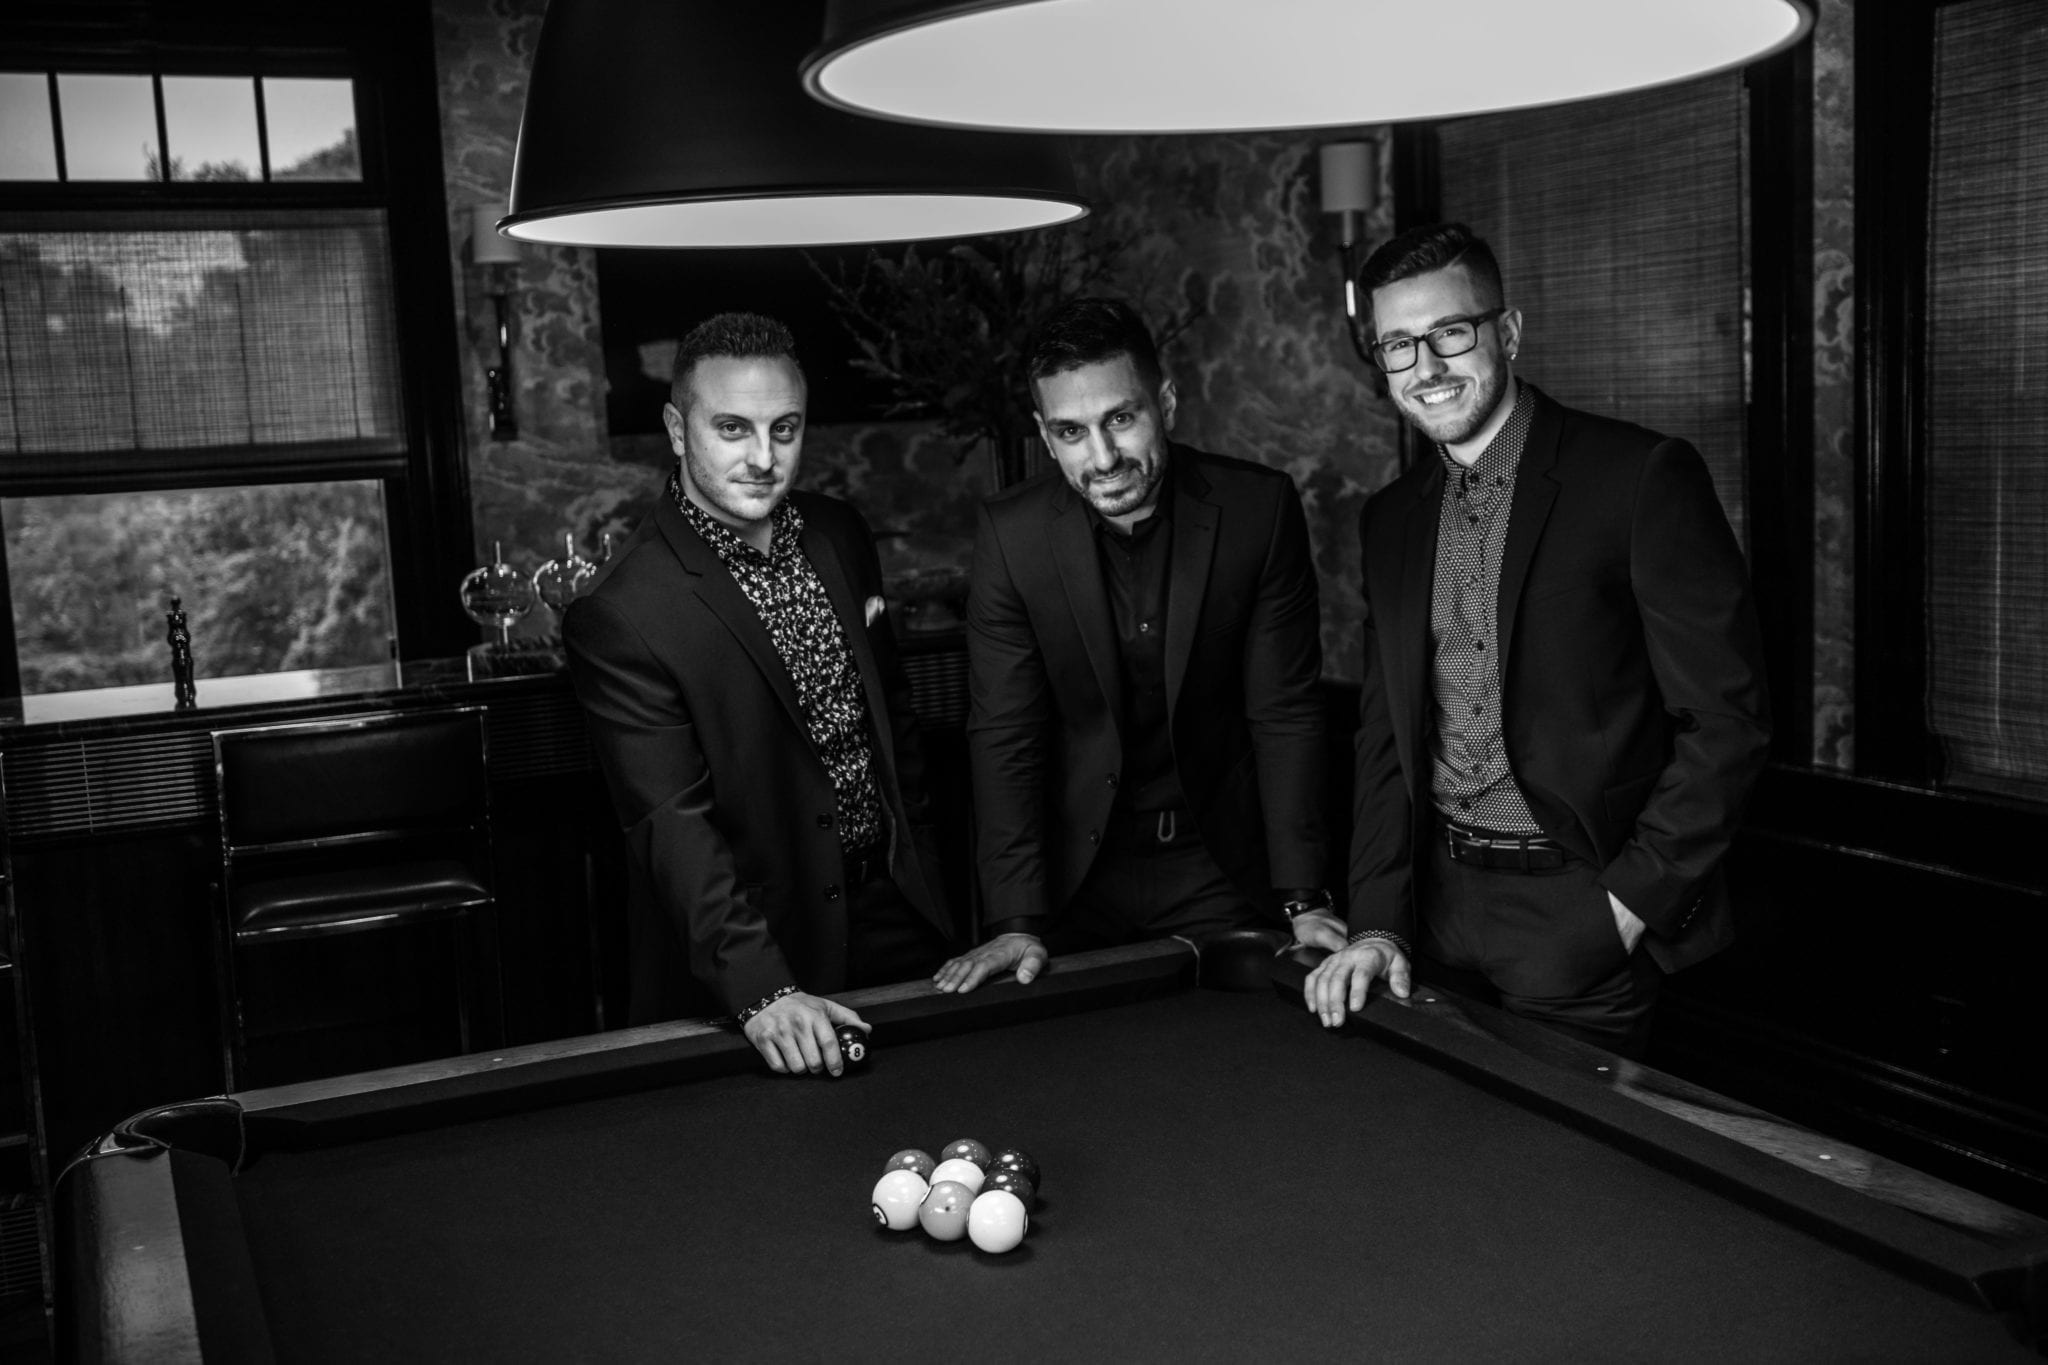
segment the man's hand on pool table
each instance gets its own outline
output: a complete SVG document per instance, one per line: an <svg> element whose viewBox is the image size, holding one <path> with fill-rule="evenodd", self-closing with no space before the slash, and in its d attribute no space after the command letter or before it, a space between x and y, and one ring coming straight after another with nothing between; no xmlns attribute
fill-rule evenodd
<svg viewBox="0 0 2048 1365"><path fill-rule="evenodd" d="M1003 933L942 965L933 977L934 985L942 992L970 992L992 974L1015 968L1015 978L1019 984L1027 984L1045 969L1049 955L1041 940L1031 933Z"/></svg>
<svg viewBox="0 0 2048 1365"><path fill-rule="evenodd" d="M841 1024L850 1024L865 1030L869 1027L856 1012L838 1002L799 991L780 998L758 1012L743 1026L743 1034L776 1073L800 1074L827 1071L834 1076L842 1075L844 1067L834 1030Z"/></svg>
<svg viewBox="0 0 2048 1365"><path fill-rule="evenodd" d="M1393 943L1385 939L1367 939L1348 946L1326 958L1307 975L1303 990L1305 1003L1327 1028L1340 1027L1348 1014L1364 1010L1370 984L1377 977L1384 976L1391 991L1398 998L1407 999L1411 986L1408 960Z"/></svg>

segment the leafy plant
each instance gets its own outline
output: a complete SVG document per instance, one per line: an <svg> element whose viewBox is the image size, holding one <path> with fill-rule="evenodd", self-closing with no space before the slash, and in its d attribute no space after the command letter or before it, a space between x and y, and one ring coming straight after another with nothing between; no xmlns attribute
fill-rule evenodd
<svg viewBox="0 0 2048 1365"><path fill-rule="evenodd" d="M828 291L828 304L859 347L853 366L883 384L893 396L888 417L935 416L945 434L961 442L956 464L978 443L989 443L1011 466L1035 432L1023 351L1033 331L1058 305L1072 297L1119 293L1147 316L1162 349L1201 316L1199 279L1168 307L1158 306L1166 291L1130 270L1131 242L1075 227L964 241L926 251L910 245L897 258L870 251L858 272L827 271L813 259L812 264ZM1005 483L1021 474L1021 468L1005 468Z"/></svg>

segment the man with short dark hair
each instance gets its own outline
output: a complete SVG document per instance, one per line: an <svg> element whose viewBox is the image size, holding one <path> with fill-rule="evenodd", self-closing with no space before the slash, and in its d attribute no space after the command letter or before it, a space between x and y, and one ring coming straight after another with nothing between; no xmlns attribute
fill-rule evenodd
<svg viewBox="0 0 2048 1365"><path fill-rule="evenodd" d="M994 972L1030 981L1056 952L1178 934L1196 941L1233 928L1294 926L1299 941L1339 947L1344 934L1319 887L1324 869L1318 595L1300 499L1285 473L1170 442L1179 400L1146 326L1124 303L1081 298L1061 307L1031 340L1027 358L1040 434L1059 469L991 498L981 509L969 594L970 740L987 942L946 964L934 978L942 990L970 990Z"/></svg>
<svg viewBox="0 0 2048 1365"><path fill-rule="evenodd" d="M735 312L707 319L680 342L663 420L678 462L661 499L563 621L573 680L630 847L634 885L629 912L633 1022L721 1010L731 1012L774 1071L842 1071L835 1028L863 1021L828 992L927 974L945 957L952 936L926 816L916 715L884 608L878 558L867 525L846 503L792 489L802 452L807 388L786 327L762 316Z"/></svg>
<svg viewBox="0 0 2048 1365"><path fill-rule="evenodd" d="M1488 246L1461 224L1413 229L1378 248L1360 272L1376 338L1371 351L1403 416L1436 444L1437 454L1375 494L1361 515L1365 645L1347 946L1310 973L1308 1003L1332 1027L1363 1006L1370 981L1383 975L1396 995L1408 994L1411 953L1452 969L1514 1011L1628 1056L1642 1054L1661 977L1718 951L1733 935L1723 864L1745 798L1766 757L1770 732L1759 633L1745 567L1700 455L1686 442L1563 407L1512 373L1523 331Z"/></svg>

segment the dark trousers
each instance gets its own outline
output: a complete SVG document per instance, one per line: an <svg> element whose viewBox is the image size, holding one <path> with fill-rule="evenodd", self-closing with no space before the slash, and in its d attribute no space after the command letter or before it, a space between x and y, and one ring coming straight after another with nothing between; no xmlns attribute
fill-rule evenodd
<svg viewBox="0 0 2048 1365"><path fill-rule="evenodd" d="M1048 948L1056 954L1180 935L1196 940L1230 928L1279 927L1277 918L1261 910L1222 871L1186 815L1170 826L1171 837L1162 841L1157 819L1149 814L1139 819L1112 819L1109 836L1079 888L1047 934Z"/></svg>
<svg viewBox="0 0 2048 1365"><path fill-rule="evenodd" d="M953 952L953 947L921 913L905 899L894 880L885 874L849 889L848 917L849 927L847 987L853 989L930 976Z"/></svg>
<svg viewBox="0 0 2048 1365"><path fill-rule="evenodd" d="M1606 890L1595 881L1596 869L1573 858L1559 869L1528 872L1480 868L1453 860L1440 837L1426 860L1418 860L1419 954L1457 973L1442 982L1452 989L1474 990L1509 1010L1626 1057L1641 1057L1645 1053L1662 974L1639 943L1635 953L1624 952Z"/></svg>

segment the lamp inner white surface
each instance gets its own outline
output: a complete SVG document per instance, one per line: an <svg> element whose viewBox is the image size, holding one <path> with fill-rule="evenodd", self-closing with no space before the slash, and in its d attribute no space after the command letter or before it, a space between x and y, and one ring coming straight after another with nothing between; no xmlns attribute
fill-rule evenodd
<svg viewBox="0 0 2048 1365"><path fill-rule="evenodd" d="M1364 0L1036 0L947 18L878 37L834 55L810 74L827 102L914 122L1023 130L1134 132L1306 127L1409 120L1553 103L1666 83L1742 64L1789 44L1805 31L1809 16L1787 0L1470 0L1443 6Z"/></svg>
<svg viewBox="0 0 2048 1365"><path fill-rule="evenodd" d="M917 240L990 234L1045 226L1081 217L1085 210L1074 204L1027 197L882 194L795 196L643 204L561 213L509 225L505 233L520 240L604 247L724 247L820 245Z"/></svg>

